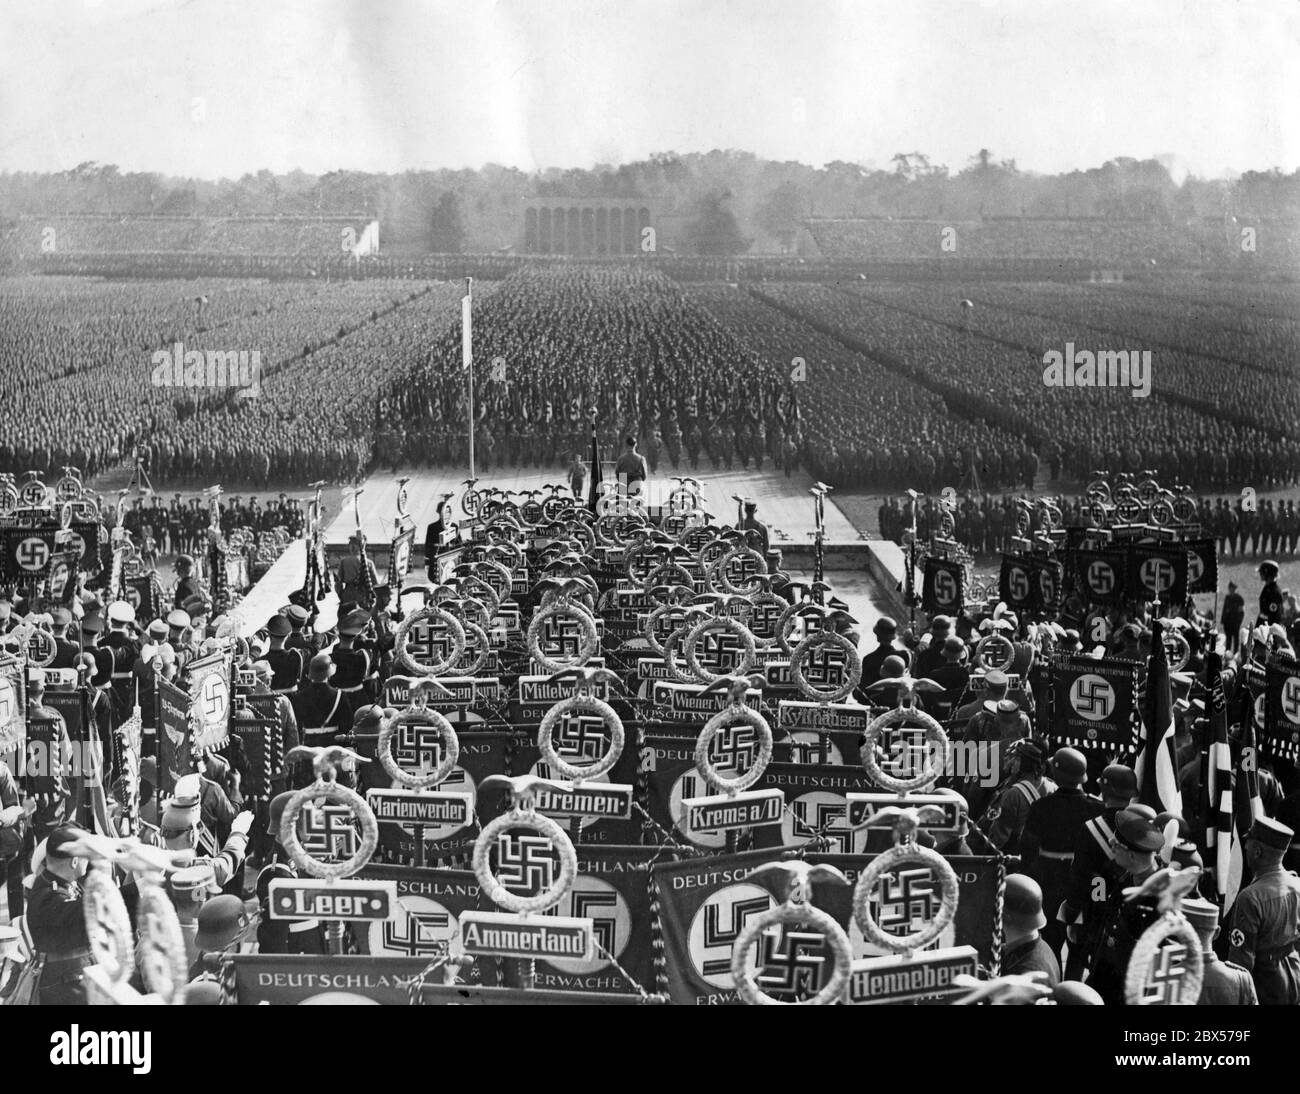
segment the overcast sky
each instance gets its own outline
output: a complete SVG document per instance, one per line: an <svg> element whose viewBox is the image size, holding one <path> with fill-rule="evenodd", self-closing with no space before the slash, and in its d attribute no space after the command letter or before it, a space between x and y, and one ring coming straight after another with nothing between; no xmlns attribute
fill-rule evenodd
<svg viewBox="0 0 1300 1094"><path fill-rule="evenodd" d="M957 169L981 146L1043 173L1098 165L1110 157L1174 153L1197 175L1300 165L1300 2L1290 0L485 0L0 0L0 170L63 170L86 159L178 175L233 178L249 171L474 167L493 162L532 169L625 162L656 152L732 148L819 165L837 158L885 167L894 152L919 150Z"/></svg>

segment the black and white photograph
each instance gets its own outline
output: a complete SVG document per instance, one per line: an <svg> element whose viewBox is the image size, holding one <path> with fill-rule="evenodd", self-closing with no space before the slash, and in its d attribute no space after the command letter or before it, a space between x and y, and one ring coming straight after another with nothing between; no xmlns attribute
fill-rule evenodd
<svg viewBox="0 0 1300 1094"><path fill-rule="evenodd" d="M1028 1056L1077 1037L1086 1066L1147 1081L1191 1069L1228 1084L1286 1045L1266 1010L1300 1002L1300 2L1263 0L0 0L0 1006L65 1008L5 1013L12 1060L160 1077L182 1027L212 1046L264 1026L231 1010L204 1024L82 1006L855 1006L929 1009L870 1012L875 1052L924 1029L1013 1052L1014 1026L957 1006L1103 1007L1087 1016L1038 1015ZM1233 1014L1117 1008L1254 1007Z"/></svg>

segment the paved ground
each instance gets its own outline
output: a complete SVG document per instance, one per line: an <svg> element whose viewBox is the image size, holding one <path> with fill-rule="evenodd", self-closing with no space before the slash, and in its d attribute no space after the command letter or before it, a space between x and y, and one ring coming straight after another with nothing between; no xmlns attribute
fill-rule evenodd
<svg viewBox="0 0 1300 1094"><path fill-rule="evenodd" d="M773 542L810 542L809 535L814 529L813 501L808 492L814 481L804 471L787 476L775 471L713 470L704 464L698 473L709 510L719 520L734 523L737 506L733 494L756 501L757 515L773 529ZM432 519L443 492L462 495L468 468L400 468L396 476L388 472L372 475L364 486L359 505L363 531L370 543L388 543L396 513L397 481L403 474L412 476L408 486L410 513L421 532ZM545 484L562 481L562 472L555 468L494 468L482 477L482 482L512 490L542 489ZM859 541L859 532L833 503L825 507L827 543L850 543ZM327 543L344 546L357 525L351 501L345 490L343 506L327 531ZM652 504L676 485L669 476L660 476L651 480L649 494Z"/></svg>
<svg viewBox="0 0 1300 1094"><path fill-rule="evenodd" d="M891 615L892 611L883 600L879 586L870 575L861 570L837 570L827 569L824 577L833 586L836 596L848 603L850 612L859 624L858 630L861 637L860 652L865 654L875 647L872 629L877 619L884 615ZM792 569L791 576L800 581L811 581L812 573Z"/></svg>

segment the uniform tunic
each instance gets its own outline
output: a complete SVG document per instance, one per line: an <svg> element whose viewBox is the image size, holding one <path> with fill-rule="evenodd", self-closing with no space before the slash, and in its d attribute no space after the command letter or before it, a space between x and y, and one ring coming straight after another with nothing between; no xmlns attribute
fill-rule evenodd
<svg viewBox="0 0 1300 1094"><path fill-rule="evenodd" d="M1030 940L1023 940L1015 944L1004 947L1002 954L1001 971L1002 975L1023 975L1039 971L1048 973L1047 986L1054 987L1060 982L1061 976L1059 962L1051 947L1040 936Z"/></svg>
<svg viewBox="0 0 1300 1094"><path fill-rule="evenodd" d="M1257 875L1252 883L1240 892L1233 906L1228 958L1252 972L1260 1003L1264 1005L1300 1005L1300 956L1296 952L1296 943L1300 935L1300 877L1278 866Z"/></svg>
<svg viewBox="0 0 1300 1094"><path fill-rule="evenodd" d="M45 959L39 983L40 1005L77 1005L87 1003L83 981L83 969L93 963L84 918L82 889L78 883L65 881L48 871L43 871L32 885L27 912L27 922L35 948Z"/></svg>
<svg viewBox="0 0 1300 1094"><path fill-rule="evenodd" d="M1207 950L1203 955L1204 969L1202 989L1197 1005L1210 1006L1229 1006L1258 1005L1258 998L1250 971L1230 961L1220 961L1212 950Z"/></svg>

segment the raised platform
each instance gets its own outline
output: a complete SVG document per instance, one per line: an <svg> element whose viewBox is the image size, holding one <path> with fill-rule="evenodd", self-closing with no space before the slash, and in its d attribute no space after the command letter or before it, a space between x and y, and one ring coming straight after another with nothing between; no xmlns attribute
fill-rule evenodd
<svg viewBox="0 0 1300 1094"><path fill-rule="evenodd" d="M801 579L810 581L814 565L811 533L814 529L813 500L808 492L814 481L804 472L792 473L712 470L702 466L696 477L701 480L709 511L720 521L735 522L736 494L757 502L757 515L771 528L772 544L783 552L785 569ZM864 539L832 501L825 508L827 537L824 547L824 574L858 620L866 649L874 645L870 631L879 615L891 615L901 623L907 618L901 590L905 567L903 552L894 543ZM456 492L457 502L469 469L400 469L398 475L374 475L365 484L358 507L371 555L382 575L386 570L396 507L397 481L403 473L412 476L408 489L410 511L417 527L415 567L421 567L425 528L432 520L442 492ZM513 490L537 489L562 478L561 469L492 468L480 481ZM356 526L351 499L345 493L344 505L326 533L330 565L336 567ZM651 490L671 488L672 478L662 476L652 481Z"/></svg>
<svg viewBox="0 0 1300 1094"><path fill-rule="evenodd" d="M772 545L784 551L810 545L814 522L811 476L799 470L788 477L777 471L714 470L703 464L697 473L680 467L679 474L694 474L702 483L708 510L721 523L734 523L737 506L735 494L757 502L756 515L771 529ZM460 517L459 500L469 468L399 468L397 475L372 475L364 485L359 507L362 529L371 548L386 548L391 541L399 477L409 475L408 493L410 513L417 526L417 541L422 543L426 526L433 521L441 494L454 492L453 504ZM562 482L565 476L563 468L494 468L480 472L480 484L515 490L542 489L546 483ZM833 493L825 509L826 549L865 546L857 530L833 503ZM343 507L327 531L327 546L344 549L356 526L352 503L346 491ZM653 476L649 486L651 499L672 489L671 466L661 464L659 476Z"/></svg>

